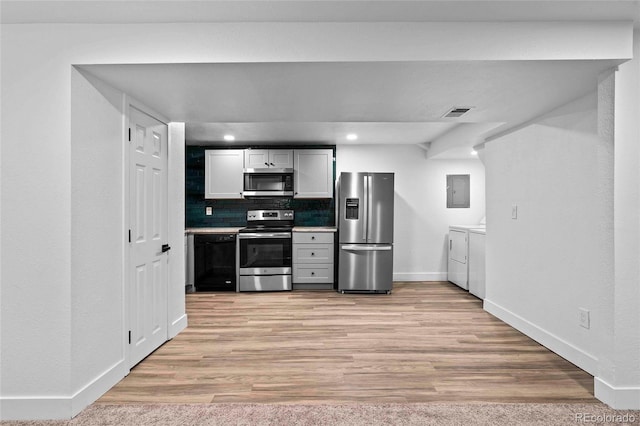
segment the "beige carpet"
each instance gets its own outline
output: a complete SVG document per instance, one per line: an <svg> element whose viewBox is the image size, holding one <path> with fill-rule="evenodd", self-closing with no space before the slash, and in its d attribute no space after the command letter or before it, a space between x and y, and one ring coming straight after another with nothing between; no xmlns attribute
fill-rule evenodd
<svg viewBox="0 0 640 426"><path fill-rule="evenodd" d="M364 425L368 426L383 425L560 425L592 424L601 425L640 424L640 411L615 411L602 404L495 404L479 403L457 404L341 404L329 405L224 404L156 404L134 405L92 405L70 421L1 422L5 425L134 425L138 426L151 425L275 425Z"/></svg>

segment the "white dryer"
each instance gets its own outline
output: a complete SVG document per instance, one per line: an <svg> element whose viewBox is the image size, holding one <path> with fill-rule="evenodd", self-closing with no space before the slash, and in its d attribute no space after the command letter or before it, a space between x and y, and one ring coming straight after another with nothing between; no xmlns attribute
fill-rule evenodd
<svg viewBox="0 0 640 426"><path fill-rule="evenodd" d="M466 290L469 290L469 270L468 266L469 254L469 230L474 229L485 229L487 225L453 225L449 227L448 250L448 281L453 283Z"/></svg>

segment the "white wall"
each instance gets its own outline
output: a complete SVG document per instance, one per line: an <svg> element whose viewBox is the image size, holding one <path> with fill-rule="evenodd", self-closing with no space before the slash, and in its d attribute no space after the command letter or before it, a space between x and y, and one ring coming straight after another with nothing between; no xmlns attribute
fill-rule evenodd
<svg viewBox="0 0 640 426"><path fill-rule="evenodd" d="M602 355L602 367L594 388L596 396L615 408L640 408L640 212L640 30L634 33L634 59L620 66L615 76L614 101L612 106L615 113L614 121L611 125L612 136L615 144L614 238L615 246L615 288L611 297L613 312L608 331L609 339Z"/></svg>
<svg viewBox="0 0 640 426"><path fill-rule="evenodd" d="M609 194L603 193L601 182L597 100L595 93L546 115L529 126L485 145L485 158L487 186L486 294L485 309L528 334L592 374L598 374L598 359L606 333L606 319L610 306L601 302L610 294L612 258L606 250L606 242L610 237L602 226L603 220L612 222L612 210L605 219ZM587 308L591 315L591 328L587 330L578 324L578 308ZM517 220L511 218L512 204L519 206Z"/></svg>
<svg viewBox="0 0 640 426"><path fill-rule="evenodd" d="M185 310L185 258L184 241L185 211L185 123L169 123L168 193L169 205L169 243L172 248L169 257L169 283L179 283L179 285L171 285L168 292L168 314L169 320L168 337L172 338L185 328L187 324L187 316Z"/></svg>
<svg viewBox="0 0 640 426"><path fill-rule="evenodd" d="M123 267L124 239L123 193L124 188L123 94L93 78L89 79L73 68L71 74L71 298L71 393L75 395L94 380L105 381L83 397L88 404L98 397L129 372L125 364L125 346L124 271ZM80 403L80 409L87 404Z"/></svg>
<svg viewBox="0 0 640 426"><path fill-rule="evenodd" d="M73 181L88 172L77 156L86 147L72 137L72 64L264 61L399 60L428 60L609 59L629 56L631 23L497 23L377 23L309 24L303 23L91 25L73 24L3 24L0 28L1 73L1 163L0 174L2 205L0 277L1 352L0 415L9 418L65 418L81 406L68 407L77 391L93 384L88 377L108 369L112 352L100 355L101 345L87 347L83 355L101 361L102 365L75 365L80 360L71 355L76 345L84 345L90 331L72 323L73 318L84 318L94 325L105 326L113 313L95 312L71 305L91 300L90 292L75 294L88 273L100 270L112 261L110 254L97 264L84 265L85 255L71 247L77 243L86 245L81 232L87 225L72 225L72 217L83 223L89 213L96 214L95 221L114 225L110 208L95 211L78 196L87 190L84 184ZM113 173L110 168L117 167L114 151L106 150L108 161L98 164L99 180ZM100 112L110 109L81 81L74 81ZM112 243L112 238L96 255L101 257ZM108 300L117 303L117 296L108 295ZM106 229L91 231L102 236ZM95 284L111 285L110 279Z"/></svg>
<svg viewBox="0 0 640 426"><path fill-rule="evenodd" d="M478 160L428 160L425 155L425 151L414 145L338 145L336 151L336 161L337 177L342 171L351 172L363 171L395 173L394 251L394 280L400 281L447 280L447 242L448 226L454 224L478 224L485 214L484 165ZM471 194L470 209L446 209L446 174L470 174Z"/></svg>

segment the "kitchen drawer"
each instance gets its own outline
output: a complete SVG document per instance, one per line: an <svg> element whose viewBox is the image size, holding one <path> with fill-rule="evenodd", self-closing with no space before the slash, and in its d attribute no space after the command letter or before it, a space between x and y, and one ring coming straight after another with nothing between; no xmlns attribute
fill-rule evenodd
<svg viewBox="0 0 640 426"><path fill-rule="evenodd" d="M293 271L293 282L298 283L332 283L334 278L334 269L333 264L300 264L298 265L294 264Z"/></svg>
<svg viewBox="0 0 640 426"><path fill-rule="evenodd" d="M323 264L333 263L334 252L333 248L333 244L298 244L294 245L293 262L294 264L303 263L325 263Z"/></svg>
<svg viewBox="0 0 640 426"><path fill-rule="evenodd" d="M334 239L334 232L317 232L319 233L311 232L293 232L293 243L305 244L314 243L333 243Z"/></svg>

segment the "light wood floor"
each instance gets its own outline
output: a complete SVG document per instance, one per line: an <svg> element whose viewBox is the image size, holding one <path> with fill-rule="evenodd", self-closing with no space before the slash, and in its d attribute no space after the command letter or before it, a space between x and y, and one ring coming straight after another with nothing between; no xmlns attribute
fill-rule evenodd
<svg viewBox="0 0 640 426"><path fill-rule="evenodd" d="M178 402L200 403L233 402L272 402L294 403L339 402L593 402L593 377L482 310L481 301L446 281L422 283L395 283L392 295L339 294L334 292L297 291L289 293L202 293L186 295L189 327L134 368L129 375L100 399L99 403Z"/></svg>

